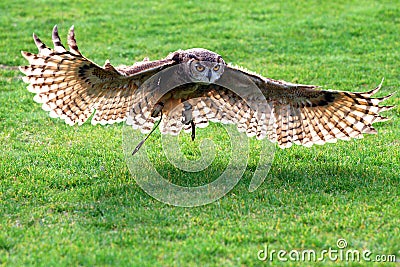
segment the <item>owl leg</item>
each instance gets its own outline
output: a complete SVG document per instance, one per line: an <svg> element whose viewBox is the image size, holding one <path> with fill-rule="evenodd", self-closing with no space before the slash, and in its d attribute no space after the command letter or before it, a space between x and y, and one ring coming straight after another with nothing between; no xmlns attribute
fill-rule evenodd
<svg viewBox="0 0 400 267"><path fill-rule="evenodd" d="M161 113L161 116L162 114L162 110L164 106L164 103L162 102L158 102L155 106L151 114L152 117L157 117L160 112L161 112Z"/></svg>
<svg viewBox="0 0 400 267"><path fill-rule="evenodd" d="M188 124L192 121L192 105L186 101L186 102L183 103L184 107L184 110L182 112L182 116L183 118L182 123L187 125Z"/></svg>

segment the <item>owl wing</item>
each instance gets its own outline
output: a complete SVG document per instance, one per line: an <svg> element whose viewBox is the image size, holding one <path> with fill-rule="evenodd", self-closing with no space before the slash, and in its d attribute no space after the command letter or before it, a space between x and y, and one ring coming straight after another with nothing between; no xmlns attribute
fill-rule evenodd
<svg viewBox="0 0 400 267"><path fill-rule="evenodd" d="M376 122L386 121L387 119L378 113L394 108L391 106L379 106L379 103L391 97L371 98L381 87L382 83L374 89L368 92L361 93L327 90L320 90L317 86L296 84L270 79L237 67L229 66L227 70L231 72L227 79L232 75L236 80L241 75L251 79L263 95L264 99L259 96L252 95L241 97L236 93L222 86L216 85L210 85L203 95L205 97L192 103L196 110L193 114L193 121L217 121L225 123L233 123L237 125L239 131L245 132L249 136L255 136L259 139L267 138L273 142L277 142L281 148L289 148L293 143L309 147L315 144L323 144L327 142L335 143L338 139L345 140L352 138L362 138L364 133L373 134L377 133L372 124Z"/></svg>
<svg viewBox="0 0 400 267"><path fill-rule="evenodd" d="M21 51L22 55L29 61L29 66L20 66L20 71L27 75L22 79L29 84L28 90L36 94L34 100L42 105L43 110L50 111L50 117L58 117L64 120L68 124L72 125L76 123L82 125L94 113L91 124L108 124L125 120L137 89L146 79L162 69L175 64L174 60L168 58L156 61L145 61L136 63L132 66L115 68L107 60L103 68L97 65L82 55L77 46L73 26L69 32L68 38L69 52L61 43L56 25L53 30L52 38L54 45L54 50L48 47L34 34L33 38L39 50L38 55Z"/></svg>

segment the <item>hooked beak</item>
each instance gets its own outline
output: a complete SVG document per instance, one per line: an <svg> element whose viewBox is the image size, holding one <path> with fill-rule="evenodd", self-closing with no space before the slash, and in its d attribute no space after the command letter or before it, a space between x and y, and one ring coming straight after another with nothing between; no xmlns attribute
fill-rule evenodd
<svg viewBox="0 0 400 267"><path fill-rule="evenodd" d="M211 76L212 76L211 70L209 70L207 76L208 80L210 81L211 80Z"/></svg>

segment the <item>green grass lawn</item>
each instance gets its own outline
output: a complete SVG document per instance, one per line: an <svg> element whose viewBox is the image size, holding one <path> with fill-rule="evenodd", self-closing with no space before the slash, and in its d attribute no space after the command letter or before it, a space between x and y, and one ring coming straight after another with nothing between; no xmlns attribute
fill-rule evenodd
<svg viewBox="0 0 400 267"><path fill-rule="evenodd" d="M396 255L400 262L400 129L400 99L397 93L385 103L398 106L385 114L392 120L376 125L379 135L366 135L365 139L309 148L295 146L285 150L277 149L272 167L261 187L254 192L247 191L253 172L257 165L257 141L250 144L255 147L243 178L235 188L222 199L206 206L187 208L170 206L157 201L145 193L130 174L122 151L122 124L102 127L88 124L71 127L58 119L51 119L33 99L14 66L26 65L19 50L37 52L31 36L33 31L50 45L52 27L57 24L64 43L68 28L74 24L79 48L85 56L102 65L107 58L113 65L130 64L147 56L158 60L174 50L201 47L216 51L226 60L272 78L302 83L322 85L327 89L366 91L375 87L384 76L385 81L379 97L397 91L400 86L400 7L398 3L370 1L292 1L280 4L276 1L253 2L205 1L168 1L164 3L139 1L17 1L3 0L0 4L0 230L0 266L38 265L45 266L100 266L104 265L137 266L261 266L269 263L257 260L257 252L265 246L275 250L335 249L338 238L346 239L349 249L370 250L374 254ZM153 162L177 184L200 183L207 180L209 176L182 174L174 169L157 150L160 134L156 133L149 142ZM227 137L217 138L220 132L216 124L199 132L200 137L213 136L218 148L223 151ZM183 134L181 142L187 155L197 157L199 140L191 143L187 134ZM217 174L229 159L229 153L222 153L211 167ZM335 264L327 259L319 265ZM311 264L291 261L300 266Z"/></svg>

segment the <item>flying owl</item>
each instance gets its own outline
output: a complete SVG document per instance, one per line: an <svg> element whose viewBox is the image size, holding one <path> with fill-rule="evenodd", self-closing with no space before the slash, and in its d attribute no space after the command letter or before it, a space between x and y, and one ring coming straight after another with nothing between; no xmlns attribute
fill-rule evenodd
<svg viewBox="0 0 400 267"><path fill-rule="evenodd" d="M221 56L209 50L198 48L173 52L163 59L152 61L145 59L130 66L113 67L108 60L102 68L82 55L77 46L73 25L69 31L68 40L69 51L62 45L56 25L52 34L54 49L48 48L34 33L33 38L39 50L37 54L22 51L22 55L29 61L29 66L20 66L20 71L27 75L22 79L30 85L26 88L35 94L34 101L41 103L44 110L49 111L51 117L60 117L69 125L82 124L92 116L92 124L109 124L125 121L134 128L149 134L155 129L154 125L159 126L161 133L177 135L182 129L191 133L194 140L196 127L206 127L210 121L236 124L239 130L258 139L266 138L284 148L288 148L293 144L309 146L353 138L362 138L363 133L378 133L371 124L388 120L379 113L390 109L394 106L380 106L379 103L390 97L370 98L381 88L381 84L373 90L359 93L328 90L321 90L318 86L298 84L267 78L239 67L227 64ZM239 91L224 87L227 83L239 87L244 79L251 83L258 89L251 91L245 86ZM171 85L172 88L164 92L160 87L161 78L151 79L162 72L165 86Z"/></svg>

